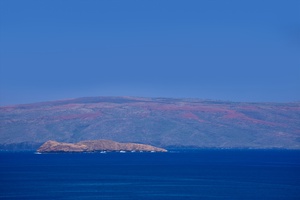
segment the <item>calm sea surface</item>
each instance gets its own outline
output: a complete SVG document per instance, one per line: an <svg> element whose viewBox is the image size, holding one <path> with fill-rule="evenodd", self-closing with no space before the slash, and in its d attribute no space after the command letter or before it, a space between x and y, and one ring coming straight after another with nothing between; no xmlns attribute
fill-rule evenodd
<svg viewBox="0 0 300 200"><path fill-rule="evenodd" d="M237 199L260 199L264 200L269 199L300 199L300 151L258 150L201 150L192 152L150 153L110 153L104 154L96 153L74 154L53 154L15 153L0 153L0 199L16 199L20 200L47 199L78 199L82 200L99 199L103 200L120 199L125 200L146 199L185 199L224 199L228 200Z"/></svg>

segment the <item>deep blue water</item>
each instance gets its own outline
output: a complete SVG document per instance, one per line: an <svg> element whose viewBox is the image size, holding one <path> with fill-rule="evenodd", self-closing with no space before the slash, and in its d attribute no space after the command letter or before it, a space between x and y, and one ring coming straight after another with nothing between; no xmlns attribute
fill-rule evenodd
<svg viewBox="0 0 300 200"><path fill-rule="evenodd" d="M98 153L74 154L45 154L37 155L32 152L22 153L0 153L0 199L75 199L85 200L90 199L110 200L115 199L147 199L182 199L186 200L191 199L250 199L285 199L300 199L300 151L258 150L202 150L193 152L153 153L112 153L102 154Z"/></svg>

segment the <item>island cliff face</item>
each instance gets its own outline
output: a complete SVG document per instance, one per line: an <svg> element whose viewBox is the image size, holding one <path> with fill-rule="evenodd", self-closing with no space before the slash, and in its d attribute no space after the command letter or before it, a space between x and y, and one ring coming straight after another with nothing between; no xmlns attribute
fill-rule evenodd
<svg viewBox="0 0 300 200"><path fill-rule="evenodd" d="M156 152L167 152L167 150L165 149L156 147L149 145L133 143L119 143L114 141L108 140L92 140L82 141L74 144L72 143L64 143L50 140L50 141L45 142L37 151L42 153L45 152L84 152L105 151L135 151Z"/></svg>

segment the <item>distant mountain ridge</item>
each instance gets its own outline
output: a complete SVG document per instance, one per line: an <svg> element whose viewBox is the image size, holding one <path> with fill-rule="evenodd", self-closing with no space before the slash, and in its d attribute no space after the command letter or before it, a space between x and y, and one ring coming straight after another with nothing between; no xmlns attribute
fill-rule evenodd
<svg viewBox="0 0 300 200"><path fill-rule="evenodd" d="M96 140L103 139L121 142L131 142L147 144L167 148L275 148L300 149L300 103L253 103L218 101L195 99L163 98L112 97L87 97L82 98L0 107L0 149L4 150L11 149L34 149L49 140L53 140L70 143L76 143L83 140Z"/></svg>

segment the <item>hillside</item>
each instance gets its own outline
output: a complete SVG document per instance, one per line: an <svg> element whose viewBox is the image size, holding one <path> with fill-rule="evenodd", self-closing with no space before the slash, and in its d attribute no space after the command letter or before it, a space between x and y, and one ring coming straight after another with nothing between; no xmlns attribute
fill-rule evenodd
<svg viewBox="0 0 300 200"><path fill-rule="evenodd" d="M190 99L154 98L112 97L90 97L57 101L0 107L0 143L1 149L11 149L15 150L26 149L35 149L43 143L49 140L55 140L61 142L76 143L83 140L97 140L102 139L123 142L133 142L147 144L167 148L281 148L300 149L300 103L246 103Z"/></svg>

